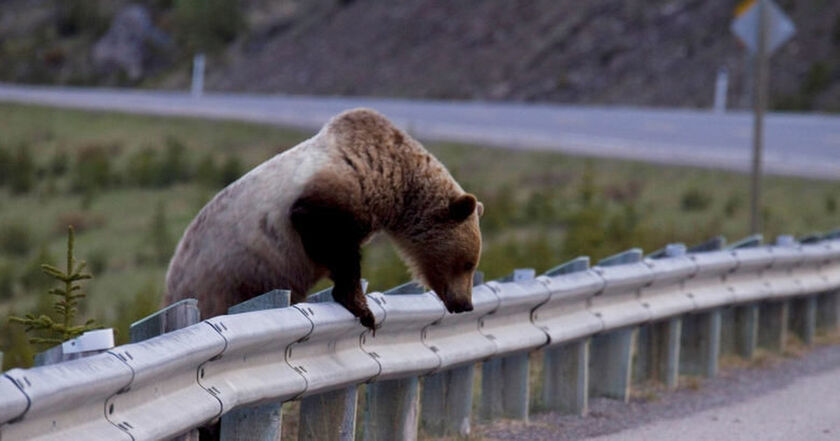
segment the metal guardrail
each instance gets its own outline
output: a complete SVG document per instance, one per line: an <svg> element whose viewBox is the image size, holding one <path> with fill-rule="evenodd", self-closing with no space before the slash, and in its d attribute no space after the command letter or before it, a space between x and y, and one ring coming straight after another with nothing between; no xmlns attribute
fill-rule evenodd
<svg viewBox="0 0 840 441"><path fill-rule="evenodd" d="M519 271L512 277L475 286L472 313L448 314L434 293L368 293L367 301L379 327L374 335L339 304L328 302L303 303L287 307L215 317L179 330L90 357L43 367L10 370L0 377L0 440L154 440L171 438L238 408L269 402L286 401L339 390L366 382L381 382L441 373L482 361L505 360L521 371L521 355L537 348L563 348L588 339L686 316L699 316L720 307L791 301L840 289L840 239L832 235L799 243L783 237L774 245L760 245L760 238L751 238L724 249L721 242L690 250L678 244L646 257L637 248L607 259L591 268L583 257L539 276ZM588 358L588 345L575 347L578 371ZM627 354L626 340L635 334L625 334L609 343ZM837 300L825 307L840 315ZM585 375L575 381L600 382ZM588 390L585 382L576 393ZM577 404L585 409L585 398Z"/></svg>

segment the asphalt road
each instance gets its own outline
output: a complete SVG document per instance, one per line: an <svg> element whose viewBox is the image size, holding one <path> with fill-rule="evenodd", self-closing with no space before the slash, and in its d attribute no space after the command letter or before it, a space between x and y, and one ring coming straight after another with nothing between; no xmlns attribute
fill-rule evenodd
<svg viewBox="0 0 840 441"><path fill-rule="evenodd" d="M314 129L318 128L331 116L345 109L362 106L377 109L421 139L476 143L514 149L554 150L580 155L640 160L658 163L690 165L748 171L750 163L752 120L750 113L734 112L723 114L695 110L572 106L485 102L450 102L360 98L230 94L206 94L199 99L184 93L141 90L32 87L0 84L0 101L8 101L78 108L111 110L140 113L234 119ZM765 169L767 173L831 179L840 179L840 117L814 114L769 114L766 119Z"/></svg>

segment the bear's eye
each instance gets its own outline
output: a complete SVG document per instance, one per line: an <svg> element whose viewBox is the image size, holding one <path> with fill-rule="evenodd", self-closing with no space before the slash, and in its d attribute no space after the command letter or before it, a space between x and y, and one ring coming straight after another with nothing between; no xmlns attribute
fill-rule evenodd
<svg viewBox="0 0 840 441"><path fill-rule="evenodd" d="M467 271L471 271L474 269L475 265L473 262L466 262L463 267L464 270Z"/></svg>

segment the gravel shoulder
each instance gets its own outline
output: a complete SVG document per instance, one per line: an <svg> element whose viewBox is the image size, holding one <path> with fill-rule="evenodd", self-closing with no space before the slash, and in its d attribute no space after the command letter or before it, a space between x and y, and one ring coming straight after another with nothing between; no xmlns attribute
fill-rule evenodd
<svg viewBox="0 0 840 441"><path fill-rule="evenodd" d="M798 432L801 439L836 439L840 430L840 419L830 415L840 415L838 410L814 412L806 403L818 403L822 410L827 406L840 406L840 399L836 398L840 389L840 345L823 344L807 352L788 351L784 356L761 355L753 363L730 361L715 379L691 379L682 382L680 389L674 392L650 391L637 395L627 404L605 399L590 399L590 412L586 417L564 416L550 413L533 416L528 423L505 421L475 427L473 438L481 440L579 440L605 436L602 440L649 440L655 434L662 439L786 439L783 429L790 430L797 425L811 429L813 434ZM745 437L738 437L731 431L738 426ZM727 434L723 438L718 432Z"/></svg>

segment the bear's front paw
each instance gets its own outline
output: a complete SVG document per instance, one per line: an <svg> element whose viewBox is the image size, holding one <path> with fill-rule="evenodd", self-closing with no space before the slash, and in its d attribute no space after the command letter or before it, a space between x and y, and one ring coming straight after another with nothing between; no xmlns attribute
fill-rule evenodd
<svg viewBox="0 0 840 441"><path fill-rule="evenodd" d="M367 308L363 308L357 312L357 316L360 320L361 324L370 330L375 332L375 318L371 311Z"/></svg>

